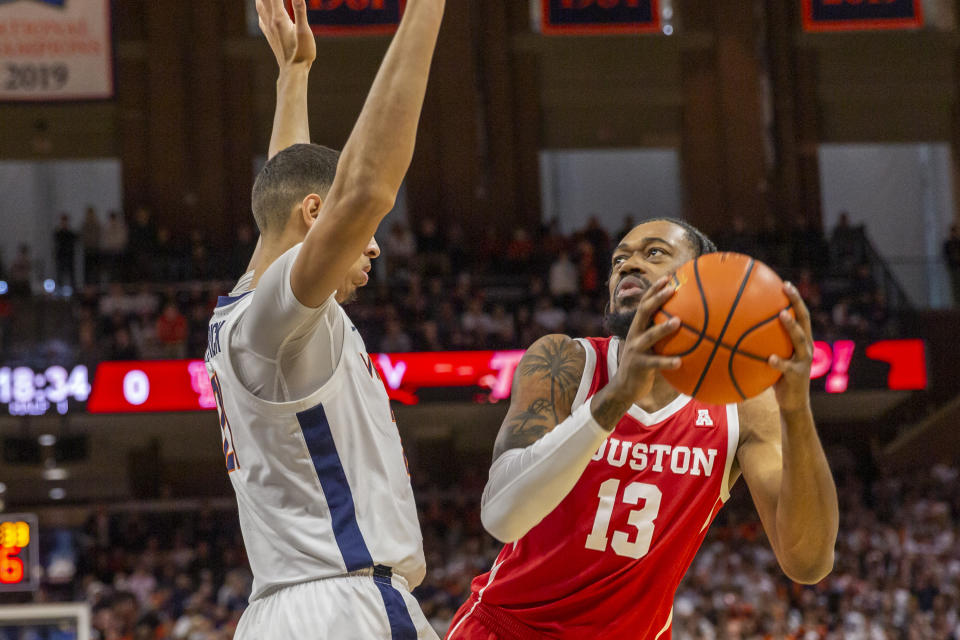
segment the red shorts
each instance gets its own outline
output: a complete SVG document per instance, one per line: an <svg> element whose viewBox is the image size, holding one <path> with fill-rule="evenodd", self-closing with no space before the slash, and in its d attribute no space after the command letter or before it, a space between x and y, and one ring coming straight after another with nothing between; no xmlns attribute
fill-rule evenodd
<svg viewBox="0 0 960 640"><path fill-rule="evenodd" d="M472 595L459 609L451 624L445 640L541 640L542 636L506 614L477 601Z"/></svg>

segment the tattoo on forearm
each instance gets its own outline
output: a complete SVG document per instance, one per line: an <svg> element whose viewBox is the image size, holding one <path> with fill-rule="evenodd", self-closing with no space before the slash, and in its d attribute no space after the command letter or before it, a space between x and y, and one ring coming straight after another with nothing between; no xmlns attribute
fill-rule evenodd
<svg viewBox="0 0 960 640"><path fill-rule="evenodd" d="M517 415L506 425L502 437L498 443L497 449L503 451L514 448L520 448L528 446L541 438L553 428L556 424L549 424L549 415L555 412L547 399L539 398L531 403L527 409Z"/></svg>
<svg viewBox="0 0 960 640"><path fill-rule="evenodd" d="M524 355L517 372L517 378L543 392L533 399L524 410L516 412L519 407L512 407L512 412L502 427L495 446L494 459L509 449L527 447L540 439L568 415L579 384L585 358L582 349L573 341L567 338L558 337L554 339L541 340Z"/></svg>

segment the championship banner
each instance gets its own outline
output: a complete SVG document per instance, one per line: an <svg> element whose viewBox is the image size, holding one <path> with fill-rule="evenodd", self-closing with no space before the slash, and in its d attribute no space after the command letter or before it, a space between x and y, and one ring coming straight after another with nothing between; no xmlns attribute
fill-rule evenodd
<svg viewBox="0 0 960 640"><path fill-rule="evenodd" d="M922 0L803 0L803 22L805 30L811 32L910 29L923 27L923 17Z"/></svg>
<svg viewBox="0 0 960 640"><path fill-rule="evenodd" d="M105 99L113 97L113 78L109 0L0 0L0 101L40 101Z"/></svg>
<svg viewBox="0 0 960 640"><path fill-rule="evenodd" d="M388 34L394 32L399 24L407 0L306 0L308 20L315 34L336 36L351 35ZM288 10L292 14L290 0L284 0Z"/></svg>
<svg viewBox="0 0 960 640"><path fill-rule="evenodd" d="M542 0L542 33L547 35L584 34L593 35L658 32L661 28L658 0Z"/></svg>

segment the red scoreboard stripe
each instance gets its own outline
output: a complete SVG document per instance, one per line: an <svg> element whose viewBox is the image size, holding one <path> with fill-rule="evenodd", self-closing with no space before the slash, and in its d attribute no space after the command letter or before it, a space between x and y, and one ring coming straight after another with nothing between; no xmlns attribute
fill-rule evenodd
<svg viewBox="0 0 960 640"><path fill-rule="evenodd" d="M208 410L215 407L214 393L203 360L176 360L172 361L142 361L104 362L97 367L87 408L88 413L168 412ZM363 364L376 369L390 398L404 404L418 404L418 390L429 388L456 387L483 390L480 400L495 402L509 398L514 374L524 352L517 350L498 351L435 352L372 354L364 358ZM886 340L869 346L839 339L832 343L816 341L811 379L819 380L828 393L842 393L850 390L850 375L859 376L859 388L899 390L920 390L928 387L926 345L921 339ZM875 365L871 361L890 365L885 374ZM858 359L862 353L866 359Z"/></svg>

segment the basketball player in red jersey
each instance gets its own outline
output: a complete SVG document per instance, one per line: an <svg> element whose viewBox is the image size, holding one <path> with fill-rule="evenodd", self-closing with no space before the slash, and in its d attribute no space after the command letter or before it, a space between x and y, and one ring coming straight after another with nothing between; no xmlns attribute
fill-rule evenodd
<svg viewBox="0 0 960 640"><path fill-rule="evenodd" d="M836 490L816 430L809 403L809 377L813 350L808 310L793 285L784 285L797 319L784 312L780 319L794 342L795 354L789 361L771 357L769 364L784 373L774 389L738 405L708 405L677 393L657 371L680 366L679 359L652 355L651 346L680 327L677 318L657 327L650 319L674 291L668 280L680 265L716 248L701 232L681 221L662 219L642 223L625 236L613 254L607 322L613 338L576 340L556 334L539 339L525 354L516 373L510 408L497 438L490 475L482 500L482 520L489 533L507 543L490 571L474 580L471 595L452 622L447 640L608 639L653 640L670 638L673 600L678 585L736 479L743 475L781 568L793 581L815 584L831 571L838 521Z"/></svg>

